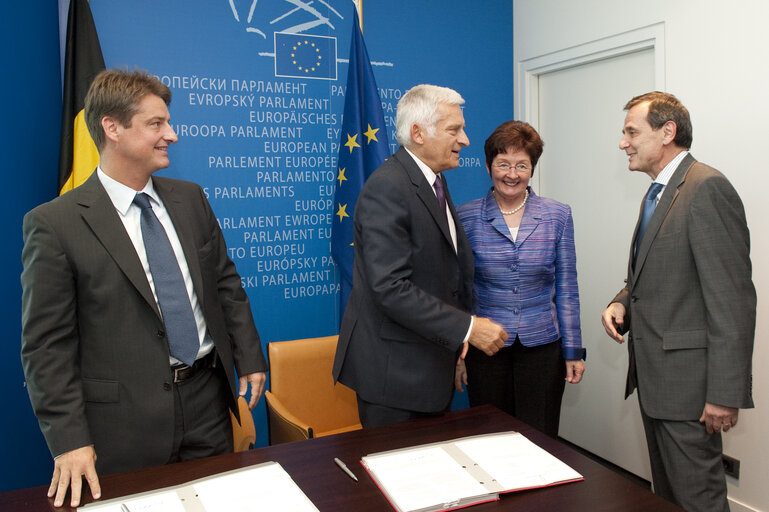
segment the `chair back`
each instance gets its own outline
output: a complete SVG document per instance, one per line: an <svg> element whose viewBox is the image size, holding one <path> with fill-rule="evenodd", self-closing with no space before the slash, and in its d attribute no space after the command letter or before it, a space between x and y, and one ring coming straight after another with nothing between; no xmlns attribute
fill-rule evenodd
<svg viewBox="0 0 769 512"><path fill-rule="evenodd" d="M356 395L351 389L341 384L333 384L332 369L338 337L333 336L268 343L268 353L270 368L270 389L268 397L268 412L271 416L270 421L270 436L271 444L299 438L317 437L360 428L357 406ZM302 428L303 423L304 434L292 433L282 434L275 431L277 416L282 417L278 419L282 423L298 423L299 427L288 428ZM274 406L276 399L284 409L277 415ZM288 438L278 439L286 434ZM300 421L285 421L297 419Z"/></svg>

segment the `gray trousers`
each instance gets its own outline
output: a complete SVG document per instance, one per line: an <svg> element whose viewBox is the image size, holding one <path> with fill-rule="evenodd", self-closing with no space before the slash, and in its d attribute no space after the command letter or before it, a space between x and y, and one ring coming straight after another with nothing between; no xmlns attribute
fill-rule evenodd
<svg viewBox="0 0 769 512"><path fill-rule="evenodd" d="M689 512L729 512L725 476L722 461L722 439L720 433L708 434L705 425L697 421L673 421L650 418L640 409L646 434L652 473L654 493L680 506Z"/></svg>

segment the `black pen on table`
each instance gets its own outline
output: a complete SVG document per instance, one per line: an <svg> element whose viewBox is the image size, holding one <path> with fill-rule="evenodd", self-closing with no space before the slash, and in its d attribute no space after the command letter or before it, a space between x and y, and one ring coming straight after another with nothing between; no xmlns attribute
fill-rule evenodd
<svg viewBox="0 0 769 512"><path fill-rule="evenodd" d="M338 458L334 457L334 461L336 464L338 466L351 478L355 481L358 482L358 480L354 473Z"/></svg>

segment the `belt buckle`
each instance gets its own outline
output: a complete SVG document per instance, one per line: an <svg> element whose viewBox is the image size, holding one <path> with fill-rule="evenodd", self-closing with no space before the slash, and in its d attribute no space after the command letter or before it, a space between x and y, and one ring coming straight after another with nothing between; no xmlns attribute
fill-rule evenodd
<svg viewBox="0 0 769 512"><path fill-rule="evenodd" d="M175 383L179 382L184 379L183 378L182 372L192 367L185 365L183 365L177 368L172 368L173 372L173 383Z"/></svg>

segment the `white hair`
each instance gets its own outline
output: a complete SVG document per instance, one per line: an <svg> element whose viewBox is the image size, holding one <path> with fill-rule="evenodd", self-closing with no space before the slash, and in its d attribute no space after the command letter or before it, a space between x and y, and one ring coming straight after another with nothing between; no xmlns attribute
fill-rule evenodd
<svg viewBox="0 0 769 512"><path fill-rule="evenodd" d="M462 105L465 101L460 94L449 88L426 84L422 84L413 87L406 92L398 102L396 117L396 135L399 144L407 148L412 145L411 128L415 123L426 130L429 136L435 136L435 124L438 120L437 111L439 104Z"/></svg>

